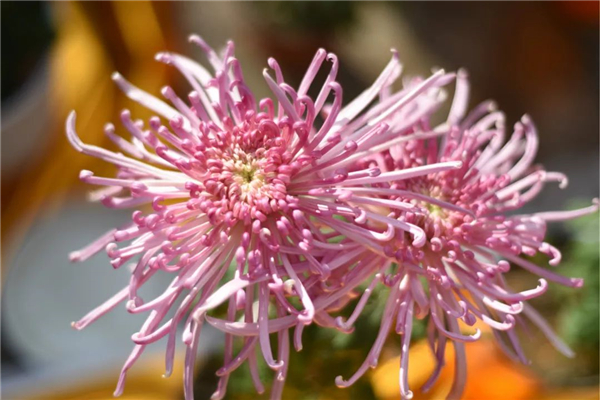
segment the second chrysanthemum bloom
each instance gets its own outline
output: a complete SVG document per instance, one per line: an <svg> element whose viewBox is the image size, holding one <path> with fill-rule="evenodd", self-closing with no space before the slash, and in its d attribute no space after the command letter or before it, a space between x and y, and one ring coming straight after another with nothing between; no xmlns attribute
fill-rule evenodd
<svg viewBox="0 0 600 400"><path fill-rule="evenodd" d="M560 263L560 251L545 241L547 223L575 218L598 210L597 200L589 207L573 211L518 214L518 210L533 199L548 182L558 182L563 189L568 182L564 174L547 171L533 164L538 145L538 135L531 119L526 115L515 125L513 134L506 141L504 115L490 102L482 103L467 115L468 85L466 73L459 72L455 96L446 124L436 129L449 132L439 140L423 138L423 134L432 130L429 118L424 118L407 133L422 135L356 161L356 168L377 168L384 174L443 162L462 161L461 168L430 173L394 182L379 182L374 178L367 187L347 188L348 193L340 200L351 206L361 203L355 196L368 197L374 213L422 229L425 237L421 246L403 232L395 231L384 237L365 238L363 242L369 250L364 253L346 251L336 257L347 257L347 264L335 272L329 283L341 287L338 291L316 296L315 305L347 301L355 289L362 288L364 294L347 320L340 317L325 320L330 327L349 332L372 294L382 286L390 288L378 336L365 361L356 373L348 380L338 377L337 386L348 387L369 369L376 366L386 338L391 330L402 336L399 385L402 399L410 399L413 395L408 386L409 348L414 318L427 319L429 344L438 364L422 390L427 391L435 383L445 363L445 347L452 343L455 350L455 381L447 398L459 399L467 379L464 343L479 340L480 329L463 329L480 321L489 326L503 349L514 358L526 363L526 359L514 329L527 318L542 331L559 351L569 356L573 353L553 332L548 324L526 301L541 295L547 290L549 281L572 287L581 287L582 279L567 278L526 259L539 253L548 257L552 268ZM540 277L538 286L521 292L512 291L504 279L512 264ZM371 220L364 221L366 229L386 231L386 227ZM416 207L413 211L395 209L392 205L407 201Z"/></svg>

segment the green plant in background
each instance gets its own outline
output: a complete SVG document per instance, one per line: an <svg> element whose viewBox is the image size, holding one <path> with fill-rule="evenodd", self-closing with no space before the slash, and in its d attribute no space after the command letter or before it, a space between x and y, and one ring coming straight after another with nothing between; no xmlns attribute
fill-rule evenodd
<svg viewBox="0 0 600 400"><path fill-rule="evenodd" d="M565 245L565 258L563 267L570 275L584 278L585 284L576 294L561 287L557 292L557 299L561 305L559 316L560 329L563 337L576 352L579 357L589 358L591 373L598 373L598 354L600 350L599 340L600 334L600 305L600 281L599 266L600 262L599 247L599 232L600 228L598 214L593 214L565 223L571 238ZM581 202L571 205L575 208L582 203Z"/></svg>

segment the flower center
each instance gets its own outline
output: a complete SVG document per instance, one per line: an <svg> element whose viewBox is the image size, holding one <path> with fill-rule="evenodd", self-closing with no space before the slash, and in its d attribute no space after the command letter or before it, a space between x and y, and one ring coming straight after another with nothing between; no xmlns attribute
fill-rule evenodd
<svg viewBox="0 0 600 400"><path fill-rule="evenodd" d="M238 176L240 176L245 184L247 184L251 183L254 179L255 170L254 170L250 167L246 167L239 171Z"/></svg>
<svg viewBox="0 0 600 400"><path fill-rule="evenodd" d="M255 197L264 195L269 197L268 182L267 184L265 174L257 163L259 162L252 161L245 163L239 162L235 164L231 170L232 174L230 180L227 173L222 181L228 186L228 195L239 194L241 200L246 201L251 196Z"/></svg>
<svg viewBox="0 0 600 400"><path fill-rule="evenodd" d="M439 243L443 243L454 238L457 229L470 219L469 215L462 212L455 208L456 206L463 207L464 205L460 200L460 190L450 185L441 186L431 177L421 177L405 180L397 184L397 188L421 195L417 197L396 197L395 200L409 202L416 207L414 212L396 211L396 219L418 227L425 233L428 244L421 248L417 249L412 246L413 236L407 233L401 237L396 237L390 241L388 250L395 254L396 258L413 257L420 252L434 247L439 248ZM406 252L413 254L407 256Z"/></svg>
<svg viewBox="0 0 600 400"><path fill-rule="evenodd" d="M447 215L445 210L440 206L429 203L425 203L425 209L429 212L429 216L432 218L437 219L442 219L446 217Z"/></svg>
<svg viewBox="0 0 600 400"><path fill-rule="evenodd" d="M450 231L462 222L462 215L455 215L456 213L441 206L441 205L432 203L426 200L414 200L411 202L422 209L426 214L411 214L406 217L406 221L418 226L423 229L429 240L434 237L438 237ZM443 191L437 185L431 185L424 188L420 188L419 192L424 195L432 199L448 202L450 200L443 195Z"/></svg>
<svg viewBox="0 0 600 400"><path fill-rule="evenodd" d="M189 186L196 190L198 199L195 204L207 214L212 223L217 224L224 221L229 224L235 224L238 220L250 225L256 219L264 221L269 214L282 210L287 210L290 201L295 202L295 198L287 194L287 185L291 180L291 176L298 167L290 165L293 158L288 145L280 138L289 136L288 127L280 128L272 121L260 114L256 116L251 113L245 116L245 120L237 126L226 126L216 133L208 132L203 148L194 154L199 173L197 181Z"/></svg>

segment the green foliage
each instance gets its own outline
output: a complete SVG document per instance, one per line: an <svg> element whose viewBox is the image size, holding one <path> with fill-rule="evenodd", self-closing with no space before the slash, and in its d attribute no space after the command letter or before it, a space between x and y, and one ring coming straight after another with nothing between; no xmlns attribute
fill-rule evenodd
<svg viewBox="0 0 600 400"><path fill-rule="evenodd" d="M355 12L353 2L329 1L272 1L267 2L257 2L252 5L260 12L264 22L274 26L305 32L316 33L330 32L339 27L346 27L354 22L355 18Z"/></svg>
<svg viewBox="0 0 600 400"><path fill-rule="evenodd" d="M599 217L597 213L571 221L566 224L572 236L564 251L564 260L561 264L561 270L568 271L568 275L584 278L584 287L574 293L572 289L562 288L557 292L562 305L560 312L560 327L561 333L565 340L577 350L593 351L596 355L600 349L599 343L600 331L599 305L600 299L600 281L599 266L600 262L599 249Z"/></svg>

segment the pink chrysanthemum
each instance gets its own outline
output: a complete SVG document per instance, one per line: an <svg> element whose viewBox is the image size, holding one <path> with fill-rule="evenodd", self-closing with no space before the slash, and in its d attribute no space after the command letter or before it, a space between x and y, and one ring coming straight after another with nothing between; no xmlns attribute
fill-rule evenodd
<svg viewBox="0 0 600 400"><path fill-rule="evenodd" d="M348 387L370 368L375 367L386 337L392 328L402 336L400 375L400 390L402 399L411 399L407 376L409 348L413 318L428 318L428 339L438 364L422 391L426 391L435 383L444 364L445 346L452 341L456 356L455 382L447 398L458 399L462 393L466 377L465 342L475 341L481 336L478 328L472 335L461 332L459 320L471 327L478 319L489 325L501 346L513 358L527 362L513 327L526 318L532 321L564 355L571 356L572 352L552 331L549 325L526 301L545 293L549 281L572 287L581 287L582 279L566 278L523 258L541 253L549 257L551 266L557 266L561 258L560 251L544 241L547 223L579 217L598 210L598 201L586 208L574 211L519 214L514 213L539 193L547 182L557 181L563 189L568 181L562 173L548 172L533 163L538 145L538 135L530 118L525 116L515 125L513 134L504 145L504 115L490 102L483 103L464 118L468 99L468 84L466 72L458 73L455 96L446 124L449 133L439 141L435 138L406 141L377 154L364 157L356 164L356 168L378 168L383 175L442 162L463 161L461 168L427 174L391 183L372 180L368 187L344 188L352 193L344 198L348 204L354 203L354 196L369 196L373 209L384 217L381 222L395 221L420 228L425 234L424 246L415 245L414 240L401 231L393 232L384 239L380 237L364 241L367 253L348 251L335 256L349 259L346 266L335 271L329 281L332 286L338 281L340 290L315 296L315 304L325 305L348 300L348 294L365 282L370 282L350 317L322 320L330 326L349 332L372 292L381 284L390 288L377 339L363 364L348 381L338 377L336 384L341 387ZM512 264L539 276L538 287L515 293L507 285L504 276ZM409 202L416 207L415 211L395 210L392 204ZM423 118L413 129L429 131L429 118ZM368 221L366 225L375 230L377 226ZM329 256L324 256L323 262L329 262Z"/></svg>
<svg viewBox="0 0 600 400"><path fill-rule="evenodd" d="M313 321L328 324L323 308L332 306L332 301L315 304L311 298L335 289L325 283L334 270L345 264L349 256L335 257L341 251L362 254L366 240L386 241L405 232L416 247L426 244L425 231L417 225L381 215L372 208L387 207L404 212L416 211L422 207L403 200L385 200L371 189L407 178L458 168L463 164L454 160L440 164L414 165L382 172L385 166L357 168L355 162L416 137L434 138L448 132L412 128L443 102L441 88L455 77L440 70L424 81L415 81L398 93L390 94L390 85L401 73L396 53L372 86L342 109L342 88L335 82L338 66L336 57L319 49L297 91L284 82L278 64L271 58L268 63L275 72L274 80L265 69L264 77L275 98L257 101L245 83L231 41L220 56L197 36L190 39L204 51L214 72L178 54L160 53L156 58L179 69L193 87L188 104L166 86L161 93L175 108L131 85L117 73L112 78L127 96L160 115L149 119L147 126L124 110L120 119L133 138L129 141L117 135L114 126L108 123L104 131L122 152L115 152L82 143L75 132L75 112L68 117L66 127L69 142L79 151L117 165L117 178L96 177L91 171L81 171L81 179L88 184L107 186L90 196L111 208L143 207L133 213L132 221L110 231L89 246L70 255L73 261L83 261L105 248L115 269L129 263L133 272L128 286L72 326L80 330L124 301L130 313L150 313L142 328L132 338L136 346L124 365L115 394L123 392L126 373L148 345L167 336L166 375L171 375L178 325L182 324L186 355L184 375L185 399L192 399L194 361L202 325L207 322L226 333L224 362L215 398L223 397L230 372L248 360L257 391L264 391L258 375L256 352L259 348L267 365L277 372L271 396L280 397L288 363L289 329L295 326L294 345L300 350L302 328ZM137 291L159 270L175 275L171 284L155 299L143 302ZM306 95L325 59L331 62L331 69L315 100ZM228 306L225 320L207 314L226 301ZM243 341L241 352L233 355L233 336ZM273 355L270 343L271 333L277 333L277 356ZM408 198L437 202L426 194ZM383 234L378 224L389 226ZM336 243L339 236L346 238L344 243ZM325 103L332 93L332 104Z"/></svg>

